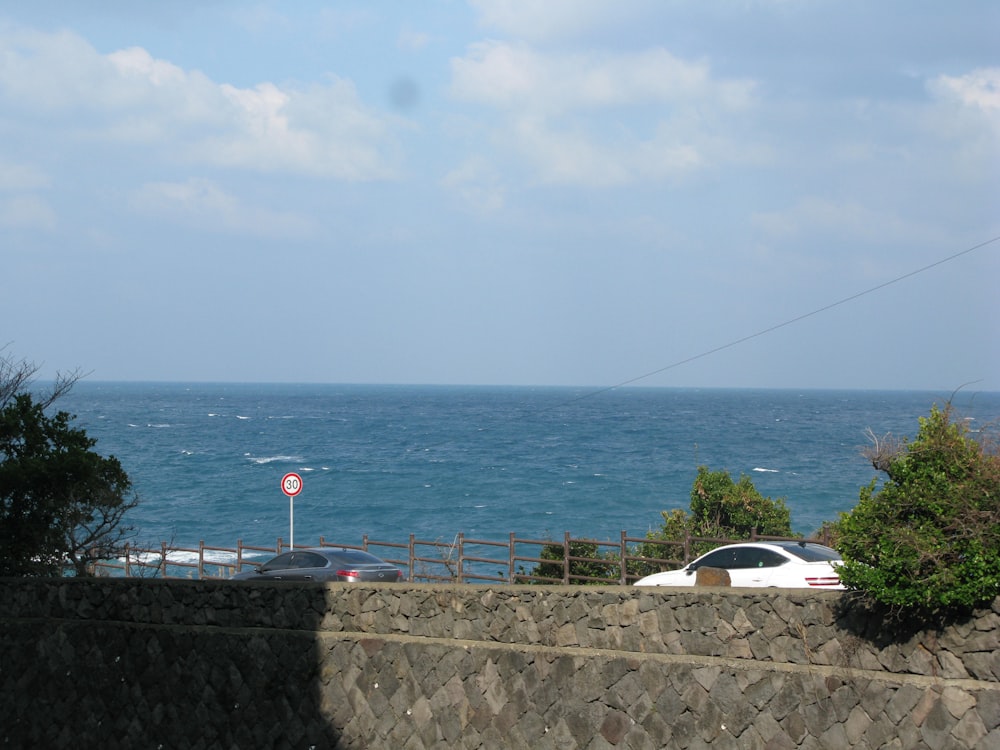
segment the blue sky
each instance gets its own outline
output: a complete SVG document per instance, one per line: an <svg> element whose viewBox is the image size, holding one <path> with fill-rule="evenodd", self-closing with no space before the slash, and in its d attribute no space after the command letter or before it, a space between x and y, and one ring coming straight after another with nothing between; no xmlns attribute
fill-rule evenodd
<svg viewBox="0 0 1000 750"><path fill-rule="evenodd" d="M974 380L980 390L1000 390L1000 293L1000 147L1000 5L990 1L747 0L743 2L459 0L416 2L36 2L0 4L0 347L51 372L79 368L92 380L145 380L612 385L739 387L953 389Z"/></svg>

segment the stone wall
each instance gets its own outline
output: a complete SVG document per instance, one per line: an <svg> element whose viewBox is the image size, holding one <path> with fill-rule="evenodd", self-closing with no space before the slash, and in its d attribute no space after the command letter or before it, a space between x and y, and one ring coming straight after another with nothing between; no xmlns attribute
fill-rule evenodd
<svg viewBox="0 0 1000 750"><path fill-rule="evenodd" d="M686 590L555 586L311 585L112 579L31 581L0 579L0 743L9 747L181 748L185 747L522 748L981 748L1000 748L1000 602L968 619L921 628L897 622L842 593L708 589Z"/></svg>

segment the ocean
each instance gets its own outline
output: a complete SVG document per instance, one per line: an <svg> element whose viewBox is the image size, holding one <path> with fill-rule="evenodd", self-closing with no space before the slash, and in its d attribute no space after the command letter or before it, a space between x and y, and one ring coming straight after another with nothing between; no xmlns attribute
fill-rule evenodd
<svg viewBox="0 0 1000 750"><path fill-rule="evenodd" d="M661 511L689 507L691 487L699 465L750 476L760 493L787 501L795 531L807 535L856 504L860 489L877 475L860 451L867 445L866 432L914 437L933 404L944 405L952 393L864 391L542 387L132 383L83 382L57 403L97 442L96 451L119 458L141 501L130 518L140 545L212 546L274 545L280 536L287 542L293 521L295 544L326 542L358 545L365 534L372 540L405 543L411 533L421 540L450 542L459 531L472 538L505 541L512 532L520 538L561 539L566 531L579 538L618 540L622 531L638 537L661 524ZM1000 418L1000 393L957 392L952 401L957 415L978 430ZM281 479L287 472L298 472L304 484L293 505L282 492Z"/></svg>

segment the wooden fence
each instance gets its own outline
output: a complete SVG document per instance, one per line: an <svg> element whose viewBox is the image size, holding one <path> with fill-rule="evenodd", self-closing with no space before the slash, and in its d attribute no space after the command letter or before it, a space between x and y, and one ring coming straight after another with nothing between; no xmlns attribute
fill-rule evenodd
<svg viewBox="0 0 1000 750"><path fill-rule="evenodd" d="M512 532L506 541L467 538L460 532L451 542L420 540L411 534L406 542L375 541L364 536L360 544L334 544L321 537L316 545L295 545L297 549L312 546L325 546L364 550L402 568L407 582L492 583L539 583L627 585L650 573L681 567L705 551L706 547L743 541L786 540L790 538L758 535L753 531L749 540L686 536L683 540L670 542L630 536L623 529L617 542L575 537L566 532L562 540L517 538ZM162 543L159 549L125 545L122 558L114 562L101 561L93 564L94 575L138 577L225 579L237 572L256 566L289 548L279 536L274 547L250 546L239 540L233 548L206 545L203 541L194 549ZM796 540L830 544L829 538Z"/></svg>

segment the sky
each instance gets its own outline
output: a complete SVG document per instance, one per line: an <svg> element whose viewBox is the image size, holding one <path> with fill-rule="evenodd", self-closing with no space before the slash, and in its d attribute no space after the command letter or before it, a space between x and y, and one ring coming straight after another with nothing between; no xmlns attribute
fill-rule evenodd
<svg viewBox="0 0 1000 750"><path fill-rule="evenodd" d="M1000 389L1000 4L990 0L718 0L447 0L364 2L38 0L0 5L0 353L37 364L42 376L77 370L93 381L273 382L892 389Z"/></svg>

